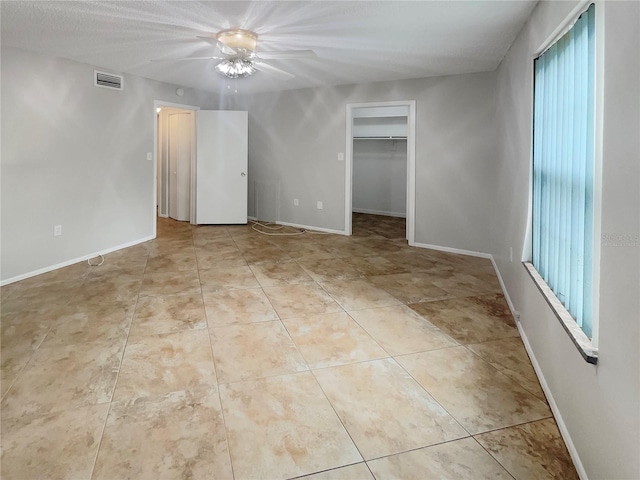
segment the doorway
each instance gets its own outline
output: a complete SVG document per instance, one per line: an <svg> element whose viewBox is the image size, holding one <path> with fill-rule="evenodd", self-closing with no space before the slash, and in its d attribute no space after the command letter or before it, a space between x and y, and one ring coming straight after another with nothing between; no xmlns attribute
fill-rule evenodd
<svg viewBox="0 0 640 480"><path fill-rule="evenodd" d="M410 246L415 244L415 115L416 101L382 102L359 104L347 104L346 120L347 132L345 199L345 234L374 234L394 238L406 238Z"/></svg>
<svg viewBox="0 0 640 480"><path fill-rule="evenodd" d="M194 106L175 104L157 100L154 102L155 146L153 212L154 238L157 233L158 217L176 218L193 224L247 224L248 111L226 111L204 110ZM167 133L170 129L183 137L173 142ZM172 161L170 156L175 154L176 161Z"/></svg>
<svg viewBox="0 0 640 480"><path fill-rule="evenodd" d="M194 223L195 213L194 198L195 200L194 182L196 151L196 119L195 112L199 107L166 103L156 101L156 162L155 166L156 174L156 190L155 201L157 216L165 218L171 218L178 221Z"/></svg>

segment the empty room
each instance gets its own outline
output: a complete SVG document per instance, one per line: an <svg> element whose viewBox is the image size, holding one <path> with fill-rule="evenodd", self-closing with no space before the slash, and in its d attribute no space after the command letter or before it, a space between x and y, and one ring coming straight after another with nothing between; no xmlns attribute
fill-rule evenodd
<svg viewBox="0 0 640 480"><path fill-rule="evenodd" d="M0 333L1 479L311 479L316 480L457 479L639 479L640 472L640 4L636 1L1 1L0 5Z"/></svg>

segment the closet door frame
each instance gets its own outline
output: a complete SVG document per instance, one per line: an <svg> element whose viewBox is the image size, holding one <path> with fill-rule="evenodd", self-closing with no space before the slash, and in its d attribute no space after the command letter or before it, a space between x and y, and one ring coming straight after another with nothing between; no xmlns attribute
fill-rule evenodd
<svg viewBox="0 0 640 480"><path fill-rule="evenodd" d="M416 117L416 100L411 100L401 101L373 102L365 103L351 103L346 105L346 138L345 161L345 204L344 235L352 235L353 181L353 109L367 107L379 107L406 106L409 110L407 121L407 195L406 222L406 236L409 245L415 246L415 178L416 174L415 163Z"/></svg>

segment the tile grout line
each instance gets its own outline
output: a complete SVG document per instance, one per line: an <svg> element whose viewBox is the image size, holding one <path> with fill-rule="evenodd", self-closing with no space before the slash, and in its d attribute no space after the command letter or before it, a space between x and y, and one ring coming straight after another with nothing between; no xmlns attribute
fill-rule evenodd
<svg viewBox="0 0 640 480"><path fill-rule="evenodd" d="M468 432L471 437L475 435L480 435L494 431L498 431L503 429L516 427L518 426L541 421L550 418L554 418L552 414L548 416L533 420L529 420L521 423L516 423L511 425L507 425L481 432L473 434L457 420L455 416L448 411L437 399L434 395L430 392L416 379L413 376L408 370L406 370L402 364L396 360L396 357L392 357L401 368L417 383L459 424L464 430ZM466 347L462 344L451 346L417 353L426 353L453 348ZM479 358L496 370L500 374L508 378L508 377L484 360L485 359ZM411 354L406 354L398 355L398 357L413 355L417 354L415 352ZM536 395L530 394L538 400L540 400ZM529 392L525 389L529 393Z"/></svg>
<svg viewBox="0 0 640 480"><path fill-rule="evenodd" d="M142 288L142 283L144 278L144 274L138 285L138 293L135 304L132 310L131 317L131 321L124 344L120 361L113 386L113 391L109 401L109 405L101 431L100 438L92 464L89 479L92 479L94 475L98 457L100 452L104 435L113 404L113 400L117 389L120 372L121 372L132 326L140 297L140 291ZM149 257L149 253L147 250L147 259L145 262L145 272L146 270Z"/></svg>
<svg viewBox="0 0 640 480"><path fill-rule="evenodd" d="M30 364L38 351L53 329L53 325L50 325L45 334L35 348L28 348L32 351L27 361L17 374L5 392L0 398L0 402L4 401L4 400ZM90 272L88 269L84 274L81 275L82 282L80 286L82 287L86 282ZM75 295L71 294L68 299L63 305L63 307L68 307ZM46 285L48 284L44 282L41 284L37 284L29 288L35 288ZM74 280L60 280L50 283L62 283ZM30 311L36 311L38 312L42 309L38 309L34 310L27 310ZM17 312L9 312L9 314L14 313L19 313ZM83 261L77 263L85 263Z"/></svg>
<svg viewBox="0 0 640 480"><path fill-rule="evenodd" d="M222 418L225 438L225 442L227 446L227 453L232 476L235 480L235 474L232 455L231 454L231 446L229 440L228 429L226 423L226 418L224 412L224 407L222 401L220 385L216 364L212 341L209 321L207 313L206 305L202 288L202 283L200 279L200 267L197 263L198 278L200 285L200 295L202 299L206 324L206 328L210 349L212 362L216 379L216 386L220 408L220 414ZM227 227L224 227L226 232L228 233Z"/></svg>
<svg viewBox="0 0 640 480"><path fill-rule="evenodd" d="M433 447L450 444L464 440L468 440L470 439L475 441L478 443L476 439L471 435L469 436L442 441L427 445L400 451L386 455L382 455L365 461L365 463L376 461L388 458L399 455L403 455L409 453L432 448ZM500 464L506 470L507 469Z"/></svg>
<svg viewBox="0 0 640 480"><path fill-rule="evenodd" d="M342 419L337 412L334 406L331 402L326 393L320 384L315 374L313 369L309 365L309 363L304 356L293 338L290 333L286 325L280 316L276 311L280 321L288 335L292 343L295 347L301 357L305 362L309 372L310 372L323 395L326 400L329 404L334 413L354 446L354 447L360 456L363 462L365 461L364 457L362 453L353 439L352 435L347 429ZM303 476L317 473L319 472L310 472L312 473L304 474ZM335 468L341 468L348 465L343 465ZM265 294L271 304L271 300L265 293ZM275 312L275 307L272 306ZM318 284L317 282L314 283Z"/></svg>
<svg viewBox="0 0 640 480"><path fill-rule="evenodd" d="M483 342L480 342L472 344L461 344L465 349L492 368L512 382L516 383L519 386L528 393L535 397L537 399L544 402L550 409L546 396L543 398L541 398L536 394L523 385L522 383L514 379L507 375L495 366L487 359L481 356L481 355L469 348L469 345L482 345L494 341L501 341L516 338L521 341L519 337L504 337L506 338L494 339ZM507 366L497 362L496 363L505 368L509 368ZM537 381L537 375L536 378ZM543 393L544 396L544 390Z"/></svg>
<svg viewBox="0 0 640 480"><path fill-rule="evenodd" d="M305 477L317 475L335 471L343 468L347 468L353 466L363 464L368 468L365 461L352 463L336 467L326 469L317 471L309 474L304 474L293 477L288 477L283 480L297 480L304 479ZM371 472L370 468L368 472ZM372 473L372 477L375 479Z"/></svg>
<svg viewBox="0 0 640 480"><path fill-rule="evenodd" d="M428 394L431 399L435 402L469 435L466 437L460 437L463 438L467 438L473 435L471 433L447 408L442 405L440 401L430 392L394 357L392 357L393 361L423 390ZM458 346L451 346L449 347L444 347L437 350L442 350L450 348L458 348ZM407 354L410 355L416 355L414 354ZM403 356L402 354L397 356Z"/></svg>
<svg viewBox="0 0 640 480"><path fill-rule="evenodd" d="M489 451L472 435L471 437L476 444L480 446L486 453L498 463L513 480L517 480L514 474L504 465ZM506 427L509 428L511 427Z"/></svg>
<svg viewBox="0 0 640 480"><path fill-rule="evenodd" d="M361 450L357 444L354 440L352 435L347 428L342 418L336 410L336 408L331 401L320 383L317 378L314 371L310 370L311 373L316 383L320 389L329 405L342 426L343 430L348 436L363 462L367 463L364 455L363 455ZM359 461L355 463L360 463ZM339 466L335 468L340 468ZM343 465L342 467L347 465Z"/></svg>
<svg viewBox="0 0 640 480"><path fill-rule="evenodd" d="M28 366L31 362L40 346L44 341L50 330L49 330L42 340L38 345L35 350L32 350L28 360L20 370L11 383L5 392L0 399L1 403L7 396L13 387L17 382L25 371Z"/></svg>
<svg viewBox="0 0 640 480"><path fill-rule="evenodd" d="M494 433L503 430L520 427L526 425L544 421L546 420L553 419L556 424L555 418L551 415L545 417L533 420L529 420L524 422L512 424L513 425L508 425L479 432L475 434L472 434L472 436L479 436L490 433Z"/></svg>
<svg viewBox="0 0 640 480"><path fill-rule="evenodd" d="M321 282L315 281L325 293L330 296L337 305L341 307L348 316L379 346L388 356L385 358L391 358L395 364L396 364L406 372L413 381L433 399L457 424L469 435L461 438L472 438L472 434L439 402L436 399L427 389L423 386L396 360L395 356L391 355L383 346L379 344L363 326L359 324L356 319L352 317L342 304L339 303L324 287ZM334 410L335 413L338 417L343 425L345 430L358 450L358 451L372 474L373 475L367 461L360 451L355 442L346 428L341 418L335 410L335 408L327 396L319 382L315 374L315 367L314 369L310 369L322 391ZM382 288L383 291L385 291L394 298L400 302L400 305L410 308L407 303L404 302L396 297L391 293ZM371 359L358 362L347 363L350 365L361 363L365 363L382 359ZM347 364L334 365L336 366L318 368L318 369L339 367ZM434 328L439 331L446 335L441 329L434 325ZM376 308L388 308L384 306L379 306L377 307L371 307L371 309ZM452 339L459 344L454 346L463 346L456 341L458 340ZM421 318L424 318L416 312L414 312ZM366 310L370 308L366 308L362 309L357 310ZM454 347L442 347L441 349ZM423 353L421 352L414 352L411 354L419 353ZM357 278L366 278L366 276L362 277ZM432 349L435 350L441 350L439 349ZM419 448L425 448L424 446ZM301 266L305 271L304 267ZM397 305L391 305L394 306L399 306ZM425 319L427 322L429 321Z"/></svg>
<svg viewBox="0 0 640 480"><path fill-rule="evenodd" d="M473 438L475 443L479 445L487 453L508 473L510 479L514 477L508 470L494 455L481 445L477 438L486 434L503 430L516 429L525 425L546 421L550 418L555 419L551 413L550 416L511 425L504 426L490 430L475 434L470 434L468 430L461 425L435 398L432 394L405 369L398 361L398 358L424 353L462 346L475 357L479 358L483 363L488 364L498 373L508 378L512 382L543 402L547 399L541 399L534 394L518 382L512 379L502 372L487 359L483 357L469 348L469 344L463 344L454 339L457 345L397 355L392 355L370 335L368 331L361 326L350 314L324 287L322 283L314 278L310 278L314 283L325 293L342 309L342 312L346 313L351 320L381 349L381 351L389 355L383 359L390 358L396 364L401 367L403 371L429 395L435 403L439 405L455 422L459 424L468 435L463 437L436 443L386 455L366 460L358 448L333 404L322 387L316 375L316 370L319 372L323 369L335 368L353 364L375 362L384 358L376 358L347 363L342 363L335 365L328 365L324 367L311 368L307 360L302 353L299 347L291 335L284 321L276 310L271 299L265 291L265 289L259 281L257 287L250 287L254 289L260 288L262 293L266 298L271 307L274 311L277 318L273 319L279 321L284 328L290 340L306 365L307 369L312 374L324 396L331 406L334 413L338 418L363 462L373 477L373 473L369 465L369 462L379 459L393 456L417 450L420 450L442 444L451 443L467 438ZM109 405L106 409L106 414L102 429L99 435L99 440L93 460L90 472L92 478L96 474L95 469L100 455L105 432L109 417L112 413L115 394L118 388L119 376L121 372L129 341L134 341L131 335L133 323L137 309L141 306L140 299L145 297L141 293L144 278L150 271L150 250L146 250L146 256L145 263L141 278L137 284L138 294L134 303L128 330L125 340L119 366L114 383L112 395L108 401ZM205 305L205 301L200 274L201 270L200 266L197 261L197 255L195 249L195 242L196 238L193 227L190 230L191 244L191 248L195 257L199 286L199 292L193 292L199 295L202 299L207 332L209 338L209 342L212 361L218 392L218 396L221 412L222 423L225 430L225 439L228 451L227 458L229 459L232 475L235 475L233 463L231 456L231 451L221 395L220 388L228 384L220 384L218 379L217 368L214 354L214 345L212 341L212 333L214 328L219 328L210 325ZM3 396L2 399L4 399L24 373L24 370L33 363L33 359L38 350L54 329L51 325L34 351L33 349L29 358ZM246 239L240 235L237 235L237 239L230 234L228 228L224 227L227 234L231 239L244 262L244 265L248 266L254 277L257 279L254 269L247 261L241 251L239 250L237 242ZM248 380L251 381L260 381L265 379L294 374L303 374L304 371L272 375ZM349 463L349 464L322 470L322 472L331 471L350 466L359 464L360 462ZM291 257L291 261L295 262L308 276L309 272L299 263L298 259ZM494 293L482 293L484 294L465 295L458 298L474 297L479 296L494 295ZM89 273L85 273L82 279L81 285L84 285L91 278ZM506 337L503 339L492 339L476 343L481 345L494 341L504 340L513 337ZM288 255L288 249L278 244L273 244L278 248ZM72 294L67 301L65 305L69 304L73 301L74 295ZM265 322L249 322L242 325L251 325ZM170 231L168 235L173 235L182 231ZM410 308L408 304L398 299L402 305ZM429 321L417 312L414 311L419 317ZM290 318L304 317L308 315L298 315ZM386 308L384 305L370 308ZM440 328L434 325L434 328L444 333ZM504 366L499 362L494 362L499 366ZM325 245L319 242L312 245ZM370 253L372 257L380 254ZM457 265L456 269L465 267ZM183 294L185 292L179 292L175 295ZM253 237L246 237L250 241ZM366 276L354 278L368 278ZM311 473L311 474L320 473L320 471ZM243 381L229 383L242 383ZM236 291L242 292L243 288ZM352 278L346 278L347 282ZM390 292L386 292L395 298ZM286 286L292 285L287 282ZM287 241L283 243L290 245ZM324 315L322 313L313 315ZM239 233L244 233L240 229ZM405 272L413 274L415 272ZM366 309L358 309L358 311Z"/></svg>
<svg viewBox="0 0 640 480"><path fill-rule="evenodd" d="M514 480L516 480L516 476L501 462L500 461L495 455L484 447L476 438L472 436L472 437L477 444L499 464ZM508 427L506 428L510 428L512 427ZM483 432L486 433L488 432Z"/></svg>

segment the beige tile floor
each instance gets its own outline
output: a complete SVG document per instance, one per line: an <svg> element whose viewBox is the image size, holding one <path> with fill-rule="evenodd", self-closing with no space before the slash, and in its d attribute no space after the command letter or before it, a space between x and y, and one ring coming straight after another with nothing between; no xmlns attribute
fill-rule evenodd
<svg viewBox="0 0 640 480"><path fill-rule="evenodd" d="M399 220L355 215L353 238L332 235L264 236L247 226L200 226L159 219L157 240L106 255L104 265L95 268L82 263L2 287L2 404L2 478L139 479L392 479L567 479L578 478L517 332L489 260L407 247Z"/></svg>

